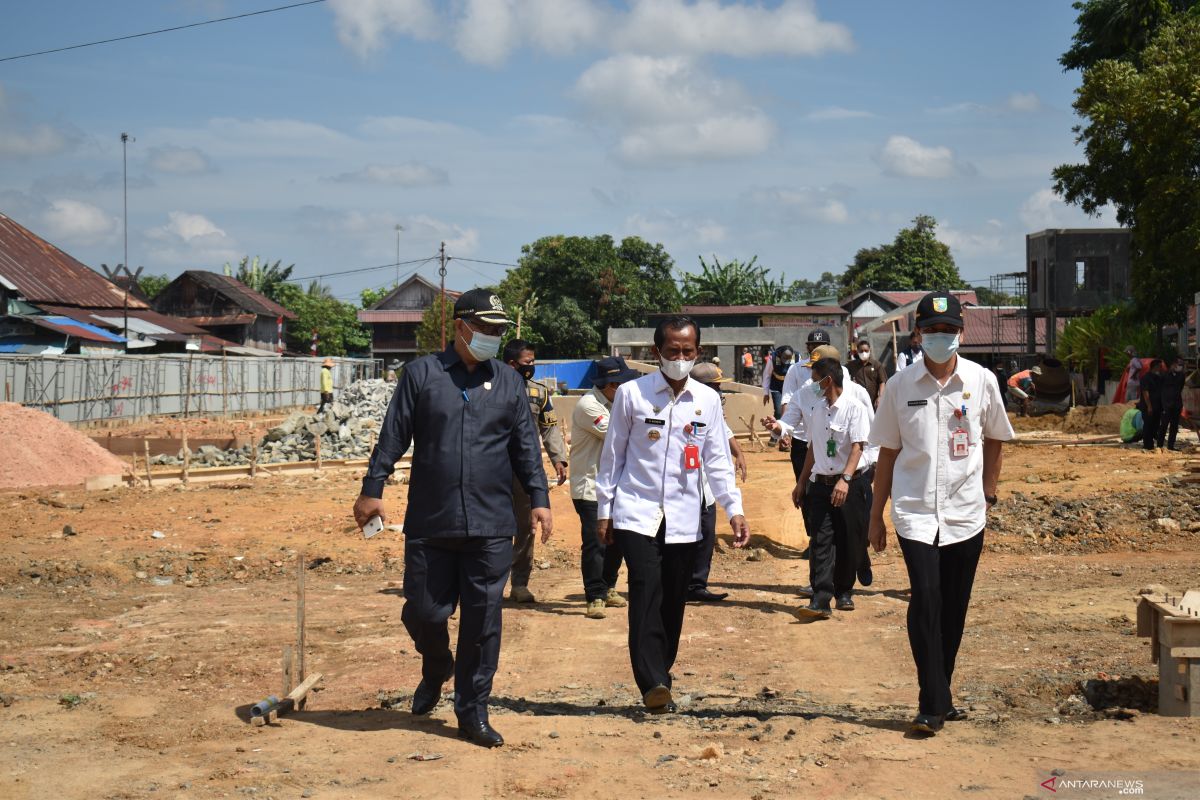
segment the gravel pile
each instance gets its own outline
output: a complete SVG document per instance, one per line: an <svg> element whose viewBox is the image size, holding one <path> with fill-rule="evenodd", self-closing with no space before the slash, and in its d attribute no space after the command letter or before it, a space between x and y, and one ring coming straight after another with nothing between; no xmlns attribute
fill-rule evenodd
<svg viewBox="0 0 1200 800"><path fill-rule="evenodd" d="M44 412L12 403L0 403L0 488L22 488L40 486L77 486L96 476L125 474L130 468L128 464L64 422Z"/></svg>
<svg viewBox="0 0 1200 800"><path fill-rule="evenodd" d="M370 379L353 382L341 392L336 401L321 414L297 412L267 433L259 445L259 463L278 463L314 460L316 456L316 440L320 438L322 459L368 458L395 386L380 379ZM191 465L197 467L245 465L250 464L252 448L248 445L238 449L224 450L211 446L203 446L192 452ZM183 457L182 450L177 456L161 455L152 459L153 463L163 465L180 465Z"/></svg>

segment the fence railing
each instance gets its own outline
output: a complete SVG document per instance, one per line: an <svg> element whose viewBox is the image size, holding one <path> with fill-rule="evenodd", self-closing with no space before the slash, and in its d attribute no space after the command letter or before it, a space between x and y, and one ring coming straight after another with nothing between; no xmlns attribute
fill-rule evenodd
<svg viewBox="0 0 1200 800"><path fill-rule="evenodd" d="M222 415L264 411L318 403L321 359L173 354L167 355L74 356L0 356L0 380L3 384L3 400L39 409L70 423L161 415ZM335 390L361 378L375 377L377 362L365 359L335 358L333 367Z"/></svg>

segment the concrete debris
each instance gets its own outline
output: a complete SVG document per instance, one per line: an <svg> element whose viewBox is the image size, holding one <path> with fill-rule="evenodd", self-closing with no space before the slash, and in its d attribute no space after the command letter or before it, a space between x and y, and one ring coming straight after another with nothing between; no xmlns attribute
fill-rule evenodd
<svg viewBox="0 0 1200 800"><path fill-rule="evenodd" d="M316 440L320 438L322 459L360 459L369 457L395 386L378 379L355 381L344 389L337 400L321 414L296 412L267 432L259 446L259 464L267 464L316 460ZM249 465L252 459L252 447L248 445L235 449L223 450L206 444L191 452L190 465L195 468ZM183 450L176 455L160 455L153 458L152 464L176 466L183 464Z"/></svg>

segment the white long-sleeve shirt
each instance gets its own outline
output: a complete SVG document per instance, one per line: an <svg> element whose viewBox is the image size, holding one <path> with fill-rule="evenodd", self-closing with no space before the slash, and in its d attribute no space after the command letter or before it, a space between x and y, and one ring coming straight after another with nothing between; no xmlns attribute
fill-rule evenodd
<svg viewBox="0 0 1200 800"><path fill-rule="evenodd" d="M607 400L599 389L594 388L579 399L572 414L571 439L569 462L570 489L572 499L595 501L595 480L603 444L609 424L610 408Z"/></svg>
<svg viewBox="0 0 1200 800"><path fill-rule="evenodd" d="M810 390L813 383L810 376L808 381L797 389L779 421L785 435L789 433L797 440L808 441L809 429L813 406L826 403L824 396L817 396ZM863 407L868 426L873 423L875 412L874 406L866 389L848 377L848 372L843 365L843 395ZM867 444L859 461L859 468L865 468L878 462L879 446ZM797 430L804 434L803 438L797 435Z"/></svg>
<svg viewBox="0 0 1200 800"><path fill-rule="evenodd" d="M711 389L689 378L680 394L674 395L660 370L621 385L616 394L596 480L598 519L611 519L613 528L655 537L665 517L665 542L670 543L698 542L702 491L702 477L706 476L717 499L730 518L743 514L741 493L737 488L719 396ZM685 469L685 448L689 444L697 445L703 469Z"/></svg>

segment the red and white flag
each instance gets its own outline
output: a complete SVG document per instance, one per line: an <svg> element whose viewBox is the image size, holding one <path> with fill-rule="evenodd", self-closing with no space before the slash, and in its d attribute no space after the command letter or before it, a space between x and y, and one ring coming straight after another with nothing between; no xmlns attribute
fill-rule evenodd
<svg viewBox="0 0 1200 800"><path fill-rule="evenodd" d="M315 329L312 332L312 338L310 347L310 351L313 356L317 356L318 342L318 333Z"/></svg>

